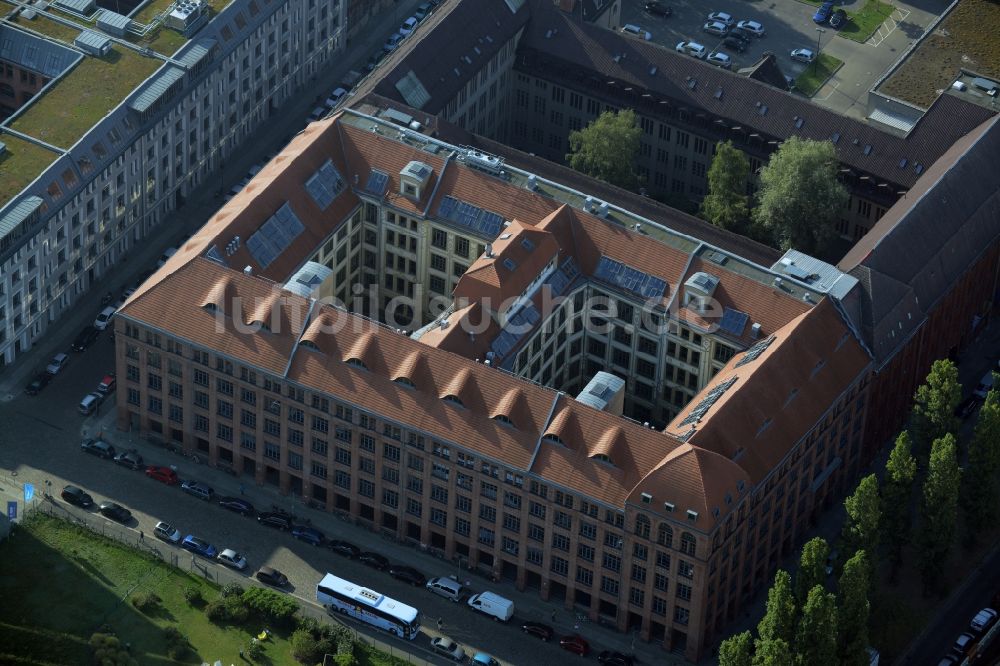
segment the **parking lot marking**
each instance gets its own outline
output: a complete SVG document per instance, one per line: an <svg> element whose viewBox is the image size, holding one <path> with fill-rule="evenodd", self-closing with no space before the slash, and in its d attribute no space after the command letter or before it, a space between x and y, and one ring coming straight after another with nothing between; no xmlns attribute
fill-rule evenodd
<svg viewBox="0 0 1000 666"><path fill-rule="evenodd" d="M910 10L896 9L890 14L866 43L876 48L895 31L899 23L905 20L910 14Z"/></svg>

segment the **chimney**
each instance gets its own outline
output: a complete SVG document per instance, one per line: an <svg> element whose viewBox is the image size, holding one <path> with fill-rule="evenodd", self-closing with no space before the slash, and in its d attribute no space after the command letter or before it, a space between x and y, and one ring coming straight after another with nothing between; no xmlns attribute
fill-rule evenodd
<svg viewBox="0 0 1000 666"><path fill-rule="evenodd" d="M487 243L485 247L485 256L488 258L493 258L494 254L493 251L493 247L491 243Z"/></svg>
<svg viewBox="0 0 1000 666"><path fill-rule="evenodd" d="M751 339L757 340L760 336L761 328L760 324L755 322L751 328Z"/></svg>
<svg viewBox="0 0 1000 666"><path fill-rule="evenodd" d="M252 275L252 265L248 265L244 267L243 272L246 275Z"/></svg>
<svg viewBox="0 0 1000 666"><path fill-rule="evenodd" d="M442 330L447 328L449 324L448 320L446 319L441 319L439 323L439 325Z"/></svg>

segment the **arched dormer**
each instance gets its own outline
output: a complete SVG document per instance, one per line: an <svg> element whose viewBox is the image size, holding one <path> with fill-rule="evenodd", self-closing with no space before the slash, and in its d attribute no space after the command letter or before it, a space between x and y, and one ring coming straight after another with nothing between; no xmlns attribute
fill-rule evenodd
<svg viewBox="0 0 1000 666"><path fill-rule="evenodd" d="M289 329L285 320L282 304L282 294L280 290L274 289L264 298L255 299L253 308L246 323L252 326L259 326L260 329L277 333L288 332Z"/></svg>
<svg viewBox="0 0 1000 666"><path fill-rule="evenodd" d="M233 315L233 309L234 303L240 303L238 291L235 281L228 276L223 276L213 284L202 299L200 305L204 310L214 313L221 313L227 315ZM240 321L244 321L241 316Z"/></svg>
<svg viewBox="0 0 1000 666"><path fill-rule="evenodd" d="M343 361L348 365L362 369L368 370L374 367L378 344L376 334L371 331L366 331L358 337L345 354Z"/></svg>
<svg viewBox="0 0 1000 666"><path fill-rule="evenodd" d="M336 336L332 332L338 329L335 315L331 312L323 311L313 318L306 330L302 334L299 345L334 358L340 357Z"/></svg>
<svg viewBox="0 0 1000 666"><path fill-rule="evenodd" d="M470 369L466 367L459 371L447 384L441 392L439 397L443 400L464 407L473 408L477 399L478 387L476 380Z"/></svg>
<svg viewBox="0 0 1000 666"><path fill-rule="evenodd" d="M526 397L520 388L514 387L508 391L492 409L490 415L492 419L515 428L525 428L532 421Z"/></svg>
<svg viewBox="0 0 1000 666"><path fill-rule="evenodd" d="M408 354L397 366L393 371L390 378L399 384L420 390L432 390L433 384L426 357L423 351L417 349Z"/></svg>

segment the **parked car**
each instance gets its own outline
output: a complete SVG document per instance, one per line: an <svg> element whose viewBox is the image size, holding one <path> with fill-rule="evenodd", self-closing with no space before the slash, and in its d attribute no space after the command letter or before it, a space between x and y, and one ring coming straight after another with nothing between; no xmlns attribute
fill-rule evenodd
<svg viewBox="0 0 1000 666"><path fill-rule="evenodd" d="M129 510L114 502L107 501L100 504L99 510L101 514L110 519L123 524L129 523L132 519L132 515Z"/></svg>
<svg viewBox="0 0 1000 666"><path fill-rule="evenodd" d="M247 564L245 557L243 555L232 549L225 549L216 555L216 560L224 565L238 570L242 570L246 568Z"/></svg>
<svg viewBox="0 0 1000 666"><path fill-rule="evenodd" d="M99 334L99 330L93 326L89 325L83 328L76 337L71 345L72 351L81 352L87 349L97 338Z"/></svg>
<svg viewBox="0 0 1000 666"><path fill-rule="evenodd" d="M235 497L223 496L217 498L217 503L224 508L234 512L239 513L244 516L248 516L255 513L255 507L248 501Z"/></svg>
<svg viewBox="0 0 1000 666"><path fill-rule="evenodd" d="M157 263L157 268L162 267L173 255L177 253L177 248L173 247L168 247L163 253L159 259ZM244 186L247 183L243 183Z"/></svg>
<svg viewBox="0 0 1000 666"><path fill-rule="evenodd" d="M561 638L559 642L560 646L565 650L582 657L587 655L590 651L589 644L584 638L576 634L572 634Z"/></svg>
<svg viewBox="0 0 1000 666"><path fill-rule="evenodd" d="M138 470L144 467L142 456L135 452L131 451L127 451L119 454L114 457L114 462L118 464L129 468L133 470Z"/></svg>
<svg viewBox="0 0 1000 666"><path fill-rule="evenodd" d="M369 551L365 551L360 554L358 558L361 563L381 571L388 569L390 565L389 560L383 556L377 553Z"/></svg>
<svg viewBox="0 0 1000 666"><path fill-rule="evenodd" d="M271 512L263 512L257 515L257 519L261 524L287 531L292 528L292 520L286 515L281 513Z"/></svg>
<svg viewBox="0 0 1000 666"><path fill-rule="evenodd" d="M402 40L404 36L397 33L388 38L383 46L383 51L388 54L394 51Z"/></svg>
<svg viewBox="0 0 1000 666"><path fill-rule="evenodd" d="M117 309L111 305L102 309L98 316L96 318L93 325L97 330L102 331L106 329L110 324L113 317Z"/></svg>
<svg viewBox="0 0 1000 666"><path fill-rule="evenodd" d="M994 371L990 370L981 379L976 389L974 390L973 395L981 399L985 399L993 388L994 382Z"/></svg>
<svg viewBox="0 0 1000 666"><path fill-rule="evenodd" d="M326 538L320 530L308 526L300 525L294 525L291 531L291 535L295 538L315 546L321 546Z"/></svg>
<svg viewBox="0 0 1000 666"><path fill-rule="evenodd" d="M715 65L724 69L730 69L732 66L732 60L730 56L721 52L716 51L709 54L706 58L707 63Z"/></svg>
<svg viewBox="0 0 1000 666"><path fill-rule="evenodd" d="M952 654L956 656L960 661L968 657L974 646L977 640L975 636L968 632L964 632L956 640L952 648Z"/></svg>
<svg viewBox="0 0 1000 666"><path fill-rule="evenodd" d="M975 615L970 624L971 629L978 634L983 634L997 621L997 611L991 608L984 608Z"/></svg>
<svg viewBox="0 0 1000 666"><path fill-rule="evenodd" d="M433 650L450 658L457 662L462 662L465 658L465 651L451 639L443 636L439 636L431 639L431 646Z"/></svg>
<svg viewBox="0 0 1000 666"><path fill-rule="evenodd" d="M542 623L531 621L526 621L522 624L521 628L523 632L534 636L544 641L548 641L554 636L554 630L549 626Z"/></svg>
<svg viewBox="0 0 1000 666"><path fill-rule="evenodd" d="M68 354L64 353L59 353L54 356L47 367L46 370L50 375L55 376L68 364L69 358Z"/></svg>
<svg viewBox="0 0 1000 666"><path fill-rule="evenodd" d="M717 22L721 23L728 27L731 27L735 21L732 15L725 12L710 12L707 17L707 21Z"/></svg>
<svg viewBox="0 0 1000 666"><path fill-rule="evenodd" d="M478 652L471 658L470 663L474 666L500 666L500 662L492 656L482 652Z"/></svg>
<svg viewBox="0 0 1000 666"><path fill-rule="evenodd" d="M748 44L756 37L753 33L743 28L737 27L731 28L729 35L741 39Z"/></svg>
<svg viewBox="0 0 1000 666"><path fill-rule="evenodd" d="M104 440L98 439L86 439L81 442L81 449L83 452L90 453L99 457L107 459L113 459L116 454L115 448Z"/></svg>
<svg viewBox="0 0 1000 666"><path fill-rule="evenodd" d="M720 22L714 21L704 23L703 27L703 31L709 34L722 37L726 36L729 31L729 27Z"/></svg>
<svg viewBox="0 0 1000 666"><path fill-rule="evenodd" d="M314 122L322 118L329 110L324 106L320 106L313 109L313 110L307 118L307 122Z"/></svg>
<svg viewBox="0 0 1000 666"><path fill-rule="evenodd" d="M634 657L617 652L605 650L598 655L598 662L604 666L634 666L635 661Z"/></svg>
<svg viewBox="0 0 1000 666"><path fill-rule="evenodd" d="M34 378L25 388L25 393L30 396L34 396L47 386L52 379L53 375L47 372L39 372Z"/></svg>
<svg viewBox="0 0 1000 666"><path fill-rule="evenodd" d="M169 467L161 466L148 466L145 472L146 476L153 479L164 483L168 485L175 485L179 483L179 478L175 471Z"/></svg>
<svg viewBox="0 0 1000 666"><path fill-rule="evenodd" d="M78 410L81 414L86 416L94 413L100 406L104 399L104 395L95 391L87 394L81 401L78 406Z"/></svg>
<svg viewBox="0 0 1000 666"><path fill-rule="evenodd" d="M154 536L166 542L173 544L179 543L181 539L181 532L170 524L164 521L159 521L154 528Z"/></svg>
<svg viewBox="0 0 1000 666"><path fill-rule="evenodd" d="M672 12L671 8L658 1L646 1L643 6L644 11L650 14L665 17L670 16Z"/></svg>
<svg viewBox="0 0 1000 666"><path fill-rule="evenodd" d="M283 587L287 586L289 581L285 574L274 568L267 566L262 566L255 574L256 579L263 583L277 587Z"/></svg>
<svg viewBox="0 0 1000 666"><path fill-rule="evenodd" d="M415 11L414 16L417 20L422 22L433 10L433 6L429 2L425 2L418 6Z"/></svg>
<svg viewBox="0 0 1000 666"><path fill-rule="evenodd" d="M818 24L822 24L828 20L833 12L833 8L835 4L834 0L826 0L817 10L812 17L814 22Z"/></svg>
<svg viewBox="0 0 1000 666"><path fill-rule="evenodd" d="M737 28L743 31L751 34L756 37L763 37L765 33L765 29L761 23L753 20L742 20L737 23Z"/></svg>
<svg viewBox="0 0 1000 666"><path fill-rule="evenodd" d="M361 550L356 546L346 541L333 539L327 542L327 547L334 552L343 556L351 558L358 558L361 554Z"/></svg>
<svg viewBox="0 0 1000 666"><path fill-rule="evenodd" d="M676 51L697 58L704 59L707 53L706 47L698 43L691 41L682 41L677 44L675 48Z"/></svg>
<svg viewBox="0 0 1000 666"><path fill-rule="evenodd" d="M412 567L404 565L399 565L393 564L389 569L390 576L414 586L424 586L427 581L426 577L420 572Z"/></svg>
<svg viewBox="0 0 1000 666"><path fill-rule="evenodd" d="M102 379L98 385L97 390L100 394L107 395L116 390L116 377L114 373L107 373Z"/></svg>
<svg viewBox="0 0 1000 666"><path fill-rule="evenodd" d="M191 495L203 500L208 501L212 499L214 492L212 488L203 483L195 481L188 480L181 483L181 489Z"/></svg>
<svg viewBox="0 0 1000 666"><path fill-rule="evenodd" d="M342 100L347 95L347 91L342 87L337 87L331 94L324 104L326 108L333 110Z"/></svg>
<svg viewBox="0 0 1000 666"><path fill-rule="evenodd" d="M399 29L399 33L405 37L413 33L419 21L415 16L411 16L406 19L401 25Z"/></svg>
<svg viewBox="0 0 1000 666"><path fill-rule="evenodd" d="M634 24L626 24L621 28L621 32L627 35L639 38L645 41L650 41L652 37L651 33Z"/></svg>
<svg viewBox="0 0 1000 666"><path fill-rule="evenodd" d="M735 36L728 36L723 40L722 45L726 48L735 52L742 53L747 47L747 42Z"/></svg>
<svg viewBox="0 0 1000 666"><path fill-rule="evenodd" d="M61 492L62 499L68 503L83 508L90 508L93 504L93 500L90 495L78 487L70 485L66 485Z"/></svg>
<svg viewBox="0 0 1000 666"><path fill-rule="evenodd" d="M804 48L799 48L791 51L790 56L792 60L806 63L810 63L814 61L816 57L814 52L812 50Z"/></svg>
<svg viewBox="0 0 1000 666"><path fill-rule="evenodd" d="M830 16L829 22L832 28L839 30L848 20L846 12L842 9L838 9Z"/></svg>
<svg viewBox="0 0 1000 666"><path fill-rule="evenodd" d="M205 540L192 535L187 535L183 540L181 544L183 548L201 556L212 559L219 553L215 547Z"/></svg>

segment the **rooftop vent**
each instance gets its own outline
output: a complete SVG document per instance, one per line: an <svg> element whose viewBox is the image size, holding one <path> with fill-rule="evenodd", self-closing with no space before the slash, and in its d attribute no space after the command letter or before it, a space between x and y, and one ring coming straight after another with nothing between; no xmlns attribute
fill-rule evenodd
<svg viewBox="0 0 1000 666"><path fill-rule="evenodd" d="M495 175L498 173L503 165L503 160L497 156L491 155L475 149L470 148L466 148L465 159L466 164Z"/></svg>
<svg viewBox="0 0 1000 666"><path fill-rule="evenodd" d="M537 177L533 174L528 176L526 186L527 189L534 191L537 189Z"/></svg>
<svg viewBox="0 0 1000 666"><path fill-rule="evenodd" d="M781 288L782 284L782 279L779 277L775 277L773 281L774 286L778 288Z"/></svg>
<svg viewBox="0 0 1000 666"><path fill-rule="evenodd" d="M243 270L244 275L252 275L253 270L251 265L246 265Z"/></svg>
<svg viewBox="0 0 1000 666"><path fill-rule="evenodd" d="M602 202L599 207L597 211L597 215L602 218L606 218L609 213L609 206L606 202Z"/></svg>
<svg viewBox="0 0 1000 666"><path fill-rule="evenodd" d="M761 324L755 322L751 328L751 339L757 340L760 336L761 330Z"/></svg>
<svg viewBox="0 0 1000 666"><path fill-rule="evenodd" d="M594 200L592 196L587 196L583 204L583 210L586 212L590 212L594 204Z"/></svg>
<svg viewBox="0 0 1000 666"><path fill-rule="evenodd" d="M487 243L485 246L485 256L488 258L493 258L494 254L493 251L493 247L491 243Z"/></svg>

